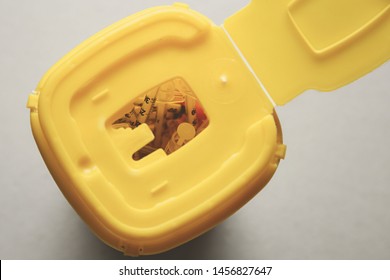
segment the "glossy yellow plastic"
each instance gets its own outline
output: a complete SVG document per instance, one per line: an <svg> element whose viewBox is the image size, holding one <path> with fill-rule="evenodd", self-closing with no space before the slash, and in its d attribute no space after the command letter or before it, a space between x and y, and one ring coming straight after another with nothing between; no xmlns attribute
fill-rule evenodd
<svg viewBox="0 0 390 280"><path fill-rule="evenodd" d="M67 55L47 73L29 99L27 105L30 109L32 130L41 153L52 175L63 193L82 218L103 241L128 255L153 254L167 250L190 240L208 230L236 211L265 186L272 176L285 152L279 123L272 104L234 44L224 30L183 4L152 8L129 17L111 26L92 37ZM389 49L388 26L388 10L383 11L376 23L361 35L352 35L343 39L325 32L323 40L306 27L309 20L307 16L315 6L303 7L304 1L265 1L257 0L225 23L228 32L276 101L282 104L307 87L322 88L324 82L330 81L329 89L347 83L388 59ZM151 130L145 123L133 129L114 129L112 124L128 105L142 93L175 78L180 78L188 84L200 100L210 122L208 127L194 139L172 154L167 155L162 148L139 160L134 160L132 155L155 138ZM378 56L366 52L370 46L378 51ZM333 49L338 49L348 57L337 56ZM389 6L377 4L377 12ZM347 48L352 42L363 47ZM366 40L355 42L365 36L372 36ZM317 1L321 7L326 5L324 1ZM355 61L358 53L362 61ZM330 15L328 20L339 20ZM386 46L380 44L385 40Z"/></svg>
<svg viewBox="0 0 390 280"><path fill-rule="evenodd" d="M130 255L149 254L163 251L187 241L209 229L237 210L259 191L272 176L283 153L283 148L273 112L273 107L221 28L214 25L206 18L182 5L154 8L132 16L99 33L70 53L48 72L36 89L37 94L30 98L32 128L41 152L54 178L69 201L100 238L115 248ZM133 153L153 140L153 134L145 124L135 129L113 129L111 125L118 112L142 92L175 77L181 77L190 85L201 101L210 119L210 124L199 136L168 157L162 149L139 161L132 160Z"/></svg>
<svg viewBox="0 0 390 280"><path fill-rule="evenodd" d="M236 44L246 58L273 99L279 105L283 105L307 89L316 89L322 91L334 90L351 82L366 74L379 66L390 58L390 0L280 0L276 1L254 0L245 8L225 21L225 27Z"/></svg>

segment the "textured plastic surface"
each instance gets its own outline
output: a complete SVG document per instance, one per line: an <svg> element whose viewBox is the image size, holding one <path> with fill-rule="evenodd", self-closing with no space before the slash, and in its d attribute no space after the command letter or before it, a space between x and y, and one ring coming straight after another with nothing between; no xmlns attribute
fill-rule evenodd
<svg viewBox="0 0 390 280"><path fill-rule="evenodd" d="M245 8L225 21L225 27L276 103L281 105L286 103L307 89L315 89L323 91L330 91L345 85L353 81L376 68L390 58L390 0L280 0L276 1L254 0Z"/></svg>
<svg viewBox="0 0 390 280"><path fill-rule="evenodd" d="M285 151L281 138L281 134L273 107L221 28L214 25L205 17L188 9L185 5L178 4L171 7L161 7L150 9L125 19L95 35L58 62L45 76L29 99L28 106L31 110L31 122L34 136L45 161L61 190L80 215L98 236L108 244L129 255L150 254L167 250L193 238L214 226L237 210L258 192L269 181ZM133 129L114 129L112 124L133 98L175 77L182 77L194 91L204 107L210 122L209 126L198 136L179 150L169 155L160 149L137 161L131 156L155 138L148 125L143 124Z"/></svg>

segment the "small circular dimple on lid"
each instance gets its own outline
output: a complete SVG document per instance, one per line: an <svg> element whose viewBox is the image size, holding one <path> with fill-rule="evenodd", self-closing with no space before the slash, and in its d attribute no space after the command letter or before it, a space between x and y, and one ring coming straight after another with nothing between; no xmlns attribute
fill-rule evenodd
<svg viewBox="0 0 390 280"><path fill-rule="evenodd" d="M221 80L222 85L226 85L228 81L228 78L226 74L222 74L220 77L220 82Z"/></svg>

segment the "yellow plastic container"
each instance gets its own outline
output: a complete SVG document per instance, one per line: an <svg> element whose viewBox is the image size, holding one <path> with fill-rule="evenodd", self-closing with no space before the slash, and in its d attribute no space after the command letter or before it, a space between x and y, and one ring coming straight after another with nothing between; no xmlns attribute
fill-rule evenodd
<svg viewBox="0 0 390 280"><path fill-rule="evenodd" d="M210 20L182 4L152 8L129 17L109 27L90 38L59 61L43 78L33 94L29 96L27 107L31 109L31 126L39 149L51 173L64 195L84 220L103 241L128 255L152 254L168 250L192 239L208 230L235 212L263 188L271 178L286 151L273 103L260 85L259 78L276 104L284 104L307 89L332 90L344 85L364 75L390 58L390 0L311 0L284 0L276 1L254 0L246 8L227 19L223 27L216 26Z"/></svg>

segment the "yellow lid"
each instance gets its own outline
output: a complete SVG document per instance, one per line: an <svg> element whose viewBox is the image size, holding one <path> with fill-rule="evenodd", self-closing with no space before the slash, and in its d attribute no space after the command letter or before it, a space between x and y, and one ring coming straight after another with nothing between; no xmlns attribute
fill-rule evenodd
<svg viewBox="0 0 390 280"><path fill-rule="evenodd" d="M44 159L58 185L73 207L102 240L129 255L152 254L177 246L205 232L235 212L257 193L270 180L287 148L283 145L280 126L272 104L222 28L181 3L173 6L153 8L129 17L96 34L59 61L44 77L28 101L34 136ZM308 88L331 90L352 81L387 60L390 54L390 37L389 0L324 1L257 0L226 21L225 27L277 103L283 104Z"/></svg>
<svg viewBox="0 0 390 280"><path fill-rule="evenodd" d="M269 181L285 152L277 119L272 105L222 29L182 4L167 7L156 7L129 17L95 35L67 55L48 72L29 99L27 106L31 109L31 122L34 135L45 162L63 193L79 214L102 240L129 255L152 254L177 246L203 233L239 209ZM170 132L172 121L175 132L164 138L163 127ZM199 104L203 107L210 125L202 119ZM183 113L184 119L174 115Z"/></svg>
<svg viewBox="0 0 390 280"><path fill-rule="evenodd" d="M281 105L286 103L307 89L315 89L323 91L330 91L352 82L387 61L390 57L390 0L281 0L275 1L253 0L248 6L236 14L227 19L224 26L272 97L277 104Z"/></svg>

